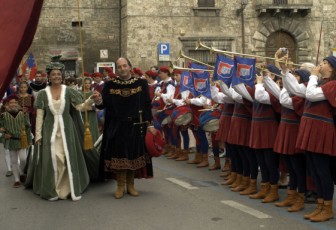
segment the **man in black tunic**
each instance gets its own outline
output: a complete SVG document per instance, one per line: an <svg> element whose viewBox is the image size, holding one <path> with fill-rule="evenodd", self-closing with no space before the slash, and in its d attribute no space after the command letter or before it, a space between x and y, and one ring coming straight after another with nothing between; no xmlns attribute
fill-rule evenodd
<svg viewBox="0 0 336 230"><path fill-rule="evenodd" d="M47 84L46 83L43 79L42 73L41 71L37 71L35 75L34 82L33 80L30 84L29 82L29 86L32 91L34 97L36 98L39 91L46 88Z"/></svg>
<svg viewBox="0 0 336 230"><path fill-rule="evenodd" d="M151 102L148 87L146 80L136 78L132 76L130 72L132 68L131 64L127 58L120 57L116 62L116 68L118 77L105 83L102 93L94 92L93 97L97 108L101 109L105 109L105 120L104 129L101 152L101 176L105 177L106 173L113 173L117 180L118 187L115 193L115 198L122 198L125 191L125 184L127 184L127 193L133 196L138 196L139 194L134 187L134 177L141 178L148 178L153 176L152 162L145 145L145 137L147 130L155 134L155 130L152 125Z"/></svg>

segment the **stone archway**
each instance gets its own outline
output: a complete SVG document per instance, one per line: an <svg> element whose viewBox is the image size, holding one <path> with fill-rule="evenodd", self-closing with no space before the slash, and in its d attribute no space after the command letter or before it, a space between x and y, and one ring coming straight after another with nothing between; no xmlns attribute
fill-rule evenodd
<svg viewBox="0 0 336 230"><path fill-rule="evenodd" d="M297 44L295 40L289 33L281 31L276 31L269 35L266 42L265 51L267 57L273 57L275 52L281 47L283 47L287 48L289 55L290 59L295 63L297 63Z"/></svg>
<svg viewBox="0 0 336 230"><path fill-rule="evenodd" d="M266 44L268 39L273 33L281 31L281 32L285 32L292 36L292 37L296 43L296 63L309 62L311 61L311 51L308 47L310 37L311 33L303 29L302 22L294 18L282 17L277 17L279 18L273 17L275 18L267 18L263 21L259 23L258 30L254 33L253 38L255 42L254 45L254 52L259 55L266 56ZM275 57L272 54L271 57Z"/></svg>

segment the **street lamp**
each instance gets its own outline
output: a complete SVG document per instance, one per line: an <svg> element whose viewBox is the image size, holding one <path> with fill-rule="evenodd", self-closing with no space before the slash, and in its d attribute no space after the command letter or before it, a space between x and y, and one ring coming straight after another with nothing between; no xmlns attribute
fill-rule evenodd
<svg viewBox="0 0 336 230"><path fill-rule="evenodd" d="M245 35L244 18L244 10L248 3L248 0L241 0L241 5L240 9L237 9L236 12L237 17L240 16L241 16L241 20L242 26L241 24L242 31L241 29L242 39L242 53L245 53Z"/></svg>

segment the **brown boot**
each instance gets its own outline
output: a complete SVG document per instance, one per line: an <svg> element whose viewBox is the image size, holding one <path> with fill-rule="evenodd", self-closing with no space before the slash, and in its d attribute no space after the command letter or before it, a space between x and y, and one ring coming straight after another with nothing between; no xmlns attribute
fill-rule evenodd
<svg viewBox="0 0 336 230"><path fill-rule="evenodd" d="M306 214L304 215L304 219L309 219L314 216L320 213L321 212L323 207L324 201L322 198L318 198L317 201L317 205L316 209L312 212L308 214Z"/></svg>
<svg viewBox="0 0 336 230"><path fill-rule="evenodd" d="M280 207L287 207L292 206L295 202L297 197L297 193L296 190L287 190L287 197L283 201L275 203L275 206Z"/></svg>
<svg viewBox="0 0 336 230"><path fill-rule="evenodd" d="M261 188L259 192L255 194L251 195L248 196L252 199L261 199L265 198L268 194L270 190L270 183L268 182L266 183L261 183Z"/></svg>
<svg viewBox="0 0 336 230"><path fill-rule="evenodd" d="M171 149L173 146L169 144L167 144L164 146L163 153L164 155L168 154L171 150Z"/></svg>
<svg viewBox="0 0 336 230"><path fill-rule="evenodd" d="M228 178L228 179L221 183L221 185L230 185L234 183L236 179L237 175L237 173L233 172L232 172Z"/></svg>
<svg viewBox="0 0 336 230"><path fill-rule="evenodd" d="M116 172L117 180L117 190L116 190L114 195L116 199L119 199L123 197L125 191L126 177L126 170L118 170L117 174Z"/></svg>
<svg viewBox="0 0 336 230"><path fill-rule="evenodd" d="M228 171L224 171L226 172L221 172L220 175L220 177L226 177L232 172Z"/></svg>
<svg viewBox="0 0 336 230"><path fill-rule="evenodd" d="M185 161L189 160L189 155L188 157L189 151L187 148L186 150L182 150L179 157L175 160L178 161Z"/></svg>
<svg viewBox="0 0 336 230"><path fill-rule="evenodd" d="M257 191L257 183L256 179L250 179L249 186L244 190L240 192L240 195L248 195L255 194Z"/></svg>
<svg viewBox="0 0 336 230"><path fill-rule="evenodd" d="M169 159L177 159L179 157L182 150L179 148L177 148L175 147L174 153L166 158Z"/></svg>
<svg viewBox="0 0 336 230"><path fill-rule="evenodd" d="M241 182L240 185L237 186L237 187L230 189L235 192L239 192L244 190L248 188L249 186L250 181L250 177L243 177Z"/></svg>
<svg viewBox="0 0 336 230"><path fill-rule="evenodd" d="M277 184L275 185L271 185L269 194L261 201L264 203L269 203L279 200L278 187L280 186Z"/></svg>
<svg viewBox="0 0 336 230"><path fill-rule="evenodd" d="M173 156L174 154L175 156L176 151L176 147L175 146L171 146L169 149L169 152L165 155L169 160L169 157Z"/></svg>
<svg viewBox="0 0 336 230"><path fill-rule="evenodd" d="M230 185L229 186L230 188L234 188L240 185L242 181L243 176L241 174L237 174L236 180Z"/></svg>
<svg viewBox="0 0 336 230"><path fill-rule="evenodd" d="M321 212L320 212L316 215L310 218L311 221L314 222L322 222L327 221L334 218L333 209L333 200L327 200L329 201L324 201L323 206Z"/></svg>
<svg viewBox="0 0 336 230"><path fill-rule="evenodd" d="M214 160L215 161L213 165L210 166L208 170L212 170L210 171L214 170L218 170L221 169L220 158L221 157L216 157L215 155Z"/></svg>
<svg viewBox="0 0 336 230"><path fill-rule="evenodd" d="M132 196L139 196L139 192L137 191L136 190L134 186L134 173L136 173L132 170L127 170L127 193L131 195Z"/></svg>
<svg viewBox="0 0 336 230"><path fill-rule="evenodd" d="M197 169L198 168L208 167L209 165L208 158L208 154L202 154L203 156L202 155L203 159L202 162L197 165Z"/></svg>
<svg viewBox="0 0 336 230"><path fill-rule="evenodd" d="M304 193L298 193L297 192L295 201L293 205L287 209L289 213L290 212L297 212L303 209L304 207Z"/></svg>
<svg viewBox="0 0 336 230"><path fill-rule="evenodd" d="M202 162L203 156L201 153L196 153L195 156L196 157L192 160L190 160L186 163L191 164L198 164Z"/></svg>
<svg viewBox="0 0 336 230"><path fill-rule="evenodd" d="M231 171L231 162L230 158L226 157L225 156L225 161L222 171L223 172Z"/></svg>

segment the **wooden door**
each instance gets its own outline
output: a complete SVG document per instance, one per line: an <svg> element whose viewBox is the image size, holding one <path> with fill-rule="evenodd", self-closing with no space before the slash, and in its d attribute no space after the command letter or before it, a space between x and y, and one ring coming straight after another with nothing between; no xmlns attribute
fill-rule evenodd
<svg viewBox="0 0 336 230"><path fill-rule="evenodd" d="M297 46L296 42L292 36L288 33L282 31L278 31L273 33L268 37L266 44L266 56L269 57L274 57L276 50L282 47L288 48L290 60L294 62L295 63L297 63ZM266 62L270 63L273 61L268 61Z"/></svg>

